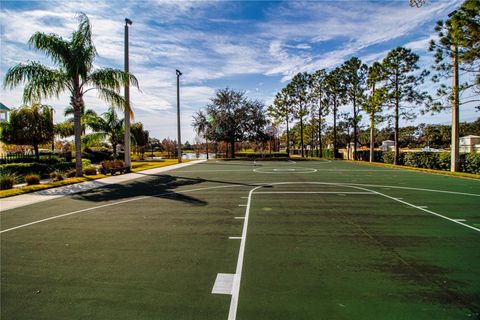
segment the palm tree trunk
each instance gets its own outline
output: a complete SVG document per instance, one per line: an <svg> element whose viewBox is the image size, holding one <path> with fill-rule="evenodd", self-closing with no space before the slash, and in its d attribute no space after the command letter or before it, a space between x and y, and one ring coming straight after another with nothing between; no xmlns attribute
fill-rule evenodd
<svg viewBox="0 0 480 320"><path fill-rule="evenodd" d="M113 153L113 157L115 161L117 158L117 145L116 143L112 143Z"/></svg>
<svg viewBox="0 0 480 320"><path fill-rule="evenodd" d="M74 118L74 122L75 144L75 159L76 177L80 177L83 176L82 166L82 162L81 137L82 130L81 123L81 107L83 103L83 100L81 96L73 97Z"/></svg>

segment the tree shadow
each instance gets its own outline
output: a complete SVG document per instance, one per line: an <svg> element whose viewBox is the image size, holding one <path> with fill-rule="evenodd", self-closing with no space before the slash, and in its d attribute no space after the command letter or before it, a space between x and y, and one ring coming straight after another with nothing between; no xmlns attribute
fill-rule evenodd
<svg viewBox="0 0 480 320"><path fill-rule="evenodd" d="M181 186L197 184L201 182L195 179L181 178L168 175L149 175L144 179L138 180L134 180L124 184L115 184L107 185L88 191L79 193L72 196L73 199L96 202L114 201L144 196L159 197L188 203L194 205L203 206L208 204L207 202L184 194L176 192L173 190Z"/></svg>
<svg viewBox="0 0 480 320"><path fill-rule="evenodd" d="M185 194L180 191L173 191L179 187L186 186L201 185L209 182L224 185L232 185L254 187L259 185L245 183L215 180L199 178L193 178L160 174L149 174L136 172L145 176L145 178L131 181L124 184L119 184L101 185L97 188L72 195L73 199L86 201L99 202L106 202L145 196L163 198L187 203L199 206L204 206L208 204L207 202Z"/></svg>

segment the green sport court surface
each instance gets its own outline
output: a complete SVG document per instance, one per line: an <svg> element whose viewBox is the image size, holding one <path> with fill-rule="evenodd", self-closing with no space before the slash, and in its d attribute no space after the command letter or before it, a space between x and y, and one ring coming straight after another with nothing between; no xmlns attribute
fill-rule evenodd
<svg viewBox="0 0 480 320"><path fill-rule="evenodd" d="M123 184L107 186L87 192L1 212L1 319L480 319L480 181L339 161L266 162L230 161L211 161L156 175L149 175Z"/></svg>

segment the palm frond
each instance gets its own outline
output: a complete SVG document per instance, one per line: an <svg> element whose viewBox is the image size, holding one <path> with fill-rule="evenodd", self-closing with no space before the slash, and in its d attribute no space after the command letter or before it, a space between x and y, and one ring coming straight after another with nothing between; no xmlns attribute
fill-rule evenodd
<svg viewBox="0 0 480 320"><path fill-rule="evenodd" d="M97 87L106 88L114 90L118 92L128 83L133 86L140 90L139 88L138 81L136 77L130 73L126 73L118 69L108 68L104 68L93 71L88 78L85 83L93 87Z"/></svg>
<svg viewBox="0 0 480 320"><path fill-rule="evenodd" d="M124 111L126 102L123 96L113 90L104 88L97 88L98 93L100 97L101 98L108 102L115 108L120 111ZM130 105L130 117L133 121L134 117L134 113Z"/></svg>
<svg viewBox="0 0 480 320"><path fill-rule="evenodd" d="M19 64L13 67L8 70L4 80L4 87L8 87L11 89L22 83L26 83L24 90L23 99L25 103L32 101L41 100L42 98L57 97L65 90L70 88L66 75L60 71L51 69L44 66L37 62L31 62L27 64Z"/></svg>
<svg viewBox="0 0 480 320"><path fill-rule="evenodd" d="M34 47L38 50L43 52L52 59L52 61L58 65L64 65L68 63L72 58L71 51L69 47L69 43L59 36L55 34L47 34L40 32L34 33L28 41L29 46Z"/></svg>

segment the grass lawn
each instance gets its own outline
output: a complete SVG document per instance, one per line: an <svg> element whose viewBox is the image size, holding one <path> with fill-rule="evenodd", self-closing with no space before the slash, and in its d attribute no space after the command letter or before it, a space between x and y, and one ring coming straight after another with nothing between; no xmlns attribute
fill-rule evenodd
<svg viewBox="0 0 480 320"><path fill-rule="evenodd" d="M480 181L414 171L339 161L263 161L255 165L248 161L212 161L134 180L3 212L0 216L1 228L1 319L201 319L389 319L480 319ZM223 294L212 294L218 273L236 281L223 283Z"/></svg>

